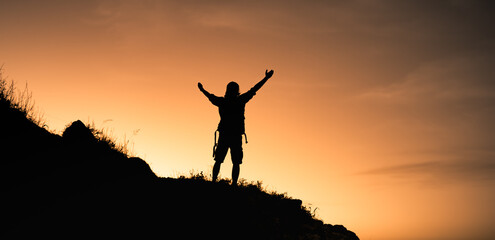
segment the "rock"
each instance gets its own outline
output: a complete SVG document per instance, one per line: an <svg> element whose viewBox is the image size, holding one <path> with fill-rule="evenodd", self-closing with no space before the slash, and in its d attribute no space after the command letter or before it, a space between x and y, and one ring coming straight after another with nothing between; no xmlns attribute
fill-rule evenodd
<svg viewBox="0 0 495 240"><path fill-rule="evenodd" d="M64 141L71 143L87 145L96 143L97 141L91 130L87 127L79 120L73 122L70 126L66 128L62 135Z"/></svg>

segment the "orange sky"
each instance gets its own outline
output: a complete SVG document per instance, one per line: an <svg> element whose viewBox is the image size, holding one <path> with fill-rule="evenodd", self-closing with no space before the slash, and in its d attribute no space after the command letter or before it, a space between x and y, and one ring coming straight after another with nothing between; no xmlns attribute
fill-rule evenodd
<svg viewBox="0 0 495 240"><path fill-rule="evenodd" d="M223 95L228 82L237 81L244 92L263 78L265 69L275 69L275 74L246 107L246 126L249 142L244 148L245 156L240 175L250 181L262 180L267 188L304 200L327 223L344 225L364 240L409 239L493 239L495 216L495 137L493 125L495 121L495 32L492 26L494 7L490 2L464 1L340 1L266 1L255 3L244 1L49 1L2 1L0 5L0 61L6 74L21 87L27 82L37 105L45 115L50 130L61 132L73 120L94 121L97 127L111 129L117 138L130 140L134 153L148 162L156 173L162 176L173 176L193 170L211 173L213 134L219 119L217 110L196 88L198 80L213 94ZM230 177L231 164L228 157L220 172L223 177Z"/></svg>

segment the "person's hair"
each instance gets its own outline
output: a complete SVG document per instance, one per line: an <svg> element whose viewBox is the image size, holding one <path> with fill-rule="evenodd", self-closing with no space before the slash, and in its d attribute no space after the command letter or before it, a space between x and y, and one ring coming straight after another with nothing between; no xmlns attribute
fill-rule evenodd
<svg viewBox="0 0 495 240"><path fill-rule="evenodd" d="M233 82L228 83L225 94L226 99L227 98L236 97L240 95L239 89L239 85L235 82L231 81Z"/></svg>

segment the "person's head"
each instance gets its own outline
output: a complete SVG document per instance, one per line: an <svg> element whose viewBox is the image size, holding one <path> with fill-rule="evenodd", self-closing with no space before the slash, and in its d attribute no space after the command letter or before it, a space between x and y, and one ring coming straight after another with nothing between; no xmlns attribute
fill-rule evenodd
<svg viewBox="0 0 495 240"><path fill-rule="evenodd" d="M225 97L228 98L236 97L240 95L239 89L239 85L235 82L231 81L233 82L228 83L226 90Z"/></svg>

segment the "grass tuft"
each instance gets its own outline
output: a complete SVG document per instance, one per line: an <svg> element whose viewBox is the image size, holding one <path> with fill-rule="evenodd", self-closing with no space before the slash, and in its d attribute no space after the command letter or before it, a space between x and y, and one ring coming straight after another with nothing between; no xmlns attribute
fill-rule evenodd
<svg viewBox="0 0 495 240"><path fill-rule="evenodd" d="M41 128L49 131L44 114L36 105L31 92L28 87L27 82L23 90L18 90L14 80L10 80L4 75L3 66L0 66L0 106L10 109L12 111L16 111L20 113L33 123ZM123 141L121 142L116 141L112 131L107 128L100 129L96 128L94 122L84 124L91 130L91 131L99 144L108 145L108 147L121 153L129 157L135 156L134 152L129 139L125 135Z"/></svg>
<svg viewBox="0 0 495 240"><path fill-rule="evenodd" d="M17 90L15 80L8 80L8 78L4 76L3 70L3 66L0 66L0 104L16 110L23 114L26 118L38 126L45 129L49 128L47 127L45 116L44 118L44 113L39 110L39 108L35 107L35 102L30 91L29 91L27 82L22 91Z"/></svg>
<svg viewBox="0 0 495 240"><path fill-rule="evenodd" d="M127 157L131 157L135 156L134 150L131 147L130 140L124 134L124 139L120 142L115 140L116 138L112 130L108 128L97 128L95 123L93 121L87 123L84 123L93 134L99 144L107 145L109 148L119 152L127 156Z"/></svg>

